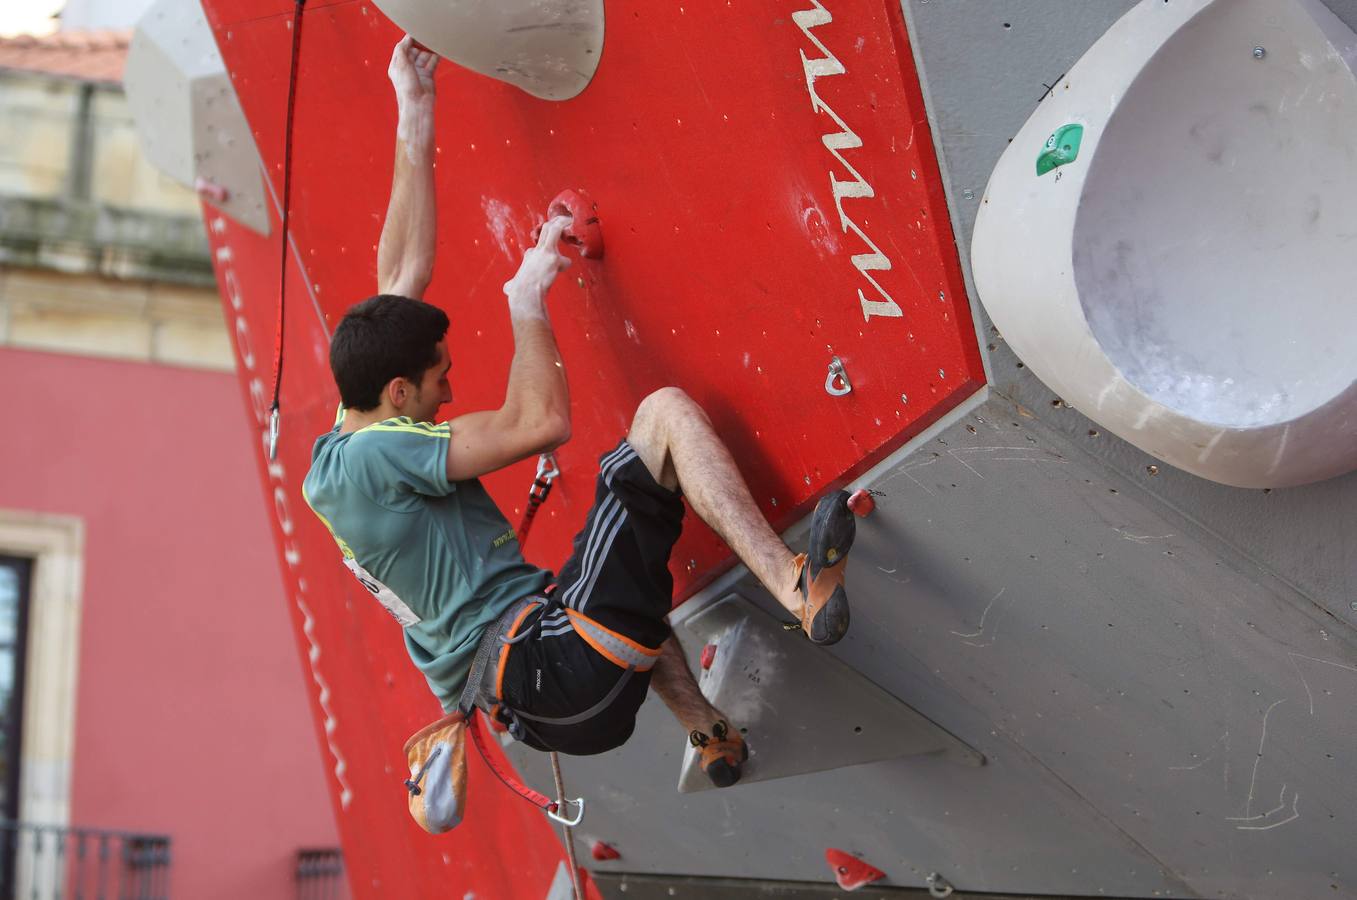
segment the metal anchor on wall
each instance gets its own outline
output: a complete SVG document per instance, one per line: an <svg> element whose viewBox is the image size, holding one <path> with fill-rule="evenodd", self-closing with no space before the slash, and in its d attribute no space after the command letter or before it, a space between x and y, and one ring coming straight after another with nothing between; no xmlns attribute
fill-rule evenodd
<svg viewBox="0 0 1357 900"><path fill-rule="evenodd" d="M831 360L828 367L828 373L825 385L826 392L832 396L844 396L850 393L853 389L842 361L835 355Z"/></svg>

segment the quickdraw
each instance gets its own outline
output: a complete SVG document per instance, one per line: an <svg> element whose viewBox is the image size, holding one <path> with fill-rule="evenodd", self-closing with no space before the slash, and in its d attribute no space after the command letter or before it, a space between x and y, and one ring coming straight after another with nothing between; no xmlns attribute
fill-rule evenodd
<svg viewBox="0 0 1357 900"><path fill-rule="evenodd" d="M553 482L559 476L560 471L553 454L542 454L539 458L536 474L529 495L528 503L516 533L520 549L524 545L537 511L550 493Z"/></svg>

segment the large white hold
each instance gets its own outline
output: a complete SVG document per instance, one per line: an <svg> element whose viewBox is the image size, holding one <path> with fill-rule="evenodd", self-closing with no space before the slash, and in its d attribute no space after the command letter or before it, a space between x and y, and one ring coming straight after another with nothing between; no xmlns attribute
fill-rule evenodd
<svg viewBox="0 0 1357 900"><path fill-rule="evenodd" d="M143 152L151 163L186 187L201 189L226 215L262 234L269 234L270 224L259 153L205 16L198 0L158 0L139 21L130 45L123 81Z"/></svg>
<svg viewBox="0 0 1357 900"><path fill-rule="evenodd" d="M1160 459L1212 481L1250 488L1313 483L1357 468L1357 84L1357 36L1317 0L1142 0L1098 41L1040 105L997 164L980 208L971 249L975 283L985 308L1016 353L1058 396L1099 424Z"/></svg>
<svg viewBox="0 0 1357 900"><path fill-rule="evenodd" d="M559 101L577 96L590 83L599 65L604 43L604 0L374 0L379 9L417 41L444 58L479 73L511 84L538 98Z"/></svg>

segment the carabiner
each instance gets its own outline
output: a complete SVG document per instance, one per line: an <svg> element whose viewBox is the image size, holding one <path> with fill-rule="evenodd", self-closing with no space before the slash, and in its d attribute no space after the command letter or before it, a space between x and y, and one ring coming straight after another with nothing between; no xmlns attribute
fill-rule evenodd
<svg viewBox="0 0 1357 900"><path fill-rule="evenodd" d="M578 812L572 820L561 815L555 810L548 807L545 811L549 818L567 827L575 827L582 821L585 810L585 801L583 797L572 800L563 798L557 805L558 810L563 806L578 805Z"/></svg>
<svg viewBox="0 0 1357 900"><path fill-rule="evenodd" d="M540 454L535 478L545 481L549 483L559 476L560 472L558 465L553 454Z"/></svg>
<svg viewBox="0 0 1357 900"><path fill-rule="evenodd" d="M275 405L271 410L268 427L268 457L270 462L276 461L278 443L280 428L280 414L279 407Z"/></svg>

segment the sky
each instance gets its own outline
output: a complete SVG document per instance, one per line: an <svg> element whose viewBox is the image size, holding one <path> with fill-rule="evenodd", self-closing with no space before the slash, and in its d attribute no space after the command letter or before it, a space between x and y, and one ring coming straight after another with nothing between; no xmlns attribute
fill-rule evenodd
<svg viewBox="0 0 1357 900"><path fill-rule="evenodd" d="M49 34L56 29L57 21L51 17L62 7L64 0L16 0L16 2L0 2L0 37L11 37L18 34Z"/></svg>

